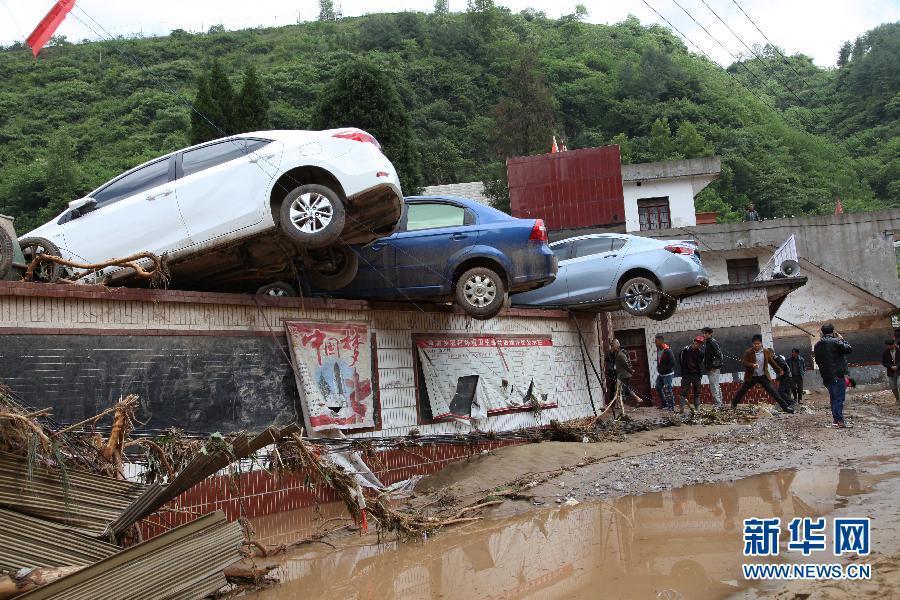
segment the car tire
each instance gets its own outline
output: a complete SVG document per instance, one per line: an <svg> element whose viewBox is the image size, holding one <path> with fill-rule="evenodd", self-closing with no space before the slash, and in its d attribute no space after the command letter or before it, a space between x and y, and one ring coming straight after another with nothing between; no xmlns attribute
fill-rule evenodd
<svg viewBox="0 0 900 600"><path fill-rule="evenodd" d="M19 243L25 259L26 268L30 265L36 255L41 254L46 254L54 256L61 256L59 248L52 242L44 238L36 237L28 237L20 240ZM36 271L33 276L33 280L37 282L48 283L53 283L59 280L65 274L65 268L57 263L43 262Z"/></svg>
<svg viewBox="0 0 900 600"><path fill-rule="evenodd" d="M470 316L476 319L483 320L492 318L504 307L507 297L505 285L501 276L494 270L484 267L476 267L466 271L460 276L455 285L455 302Z"/></svg>
<svg viewBox="0 0 900 600"><path fill-rule="evenodd" d="M660 296L657 284L649 278L643 277L633 277L624 282L620 289L619 295L622 297L620 301L621 308L632 316L649 316L655 312L659 306L660 300Z"/></svg>
<svg viewBox="0 0 900 600"><path fill-rule="evenodd" d="M289 192L282 202L280 209L280 227L289 238L304 248L323 248L337 243L343 231L346 217L344 203L338 193L326 186L315 184L307 184L300 186Z"/></svg>
<svg viewBox="0 0 900 600"><path fill-rule="evenodd" d="M668 296L663 296L660 301L659 307L657 309L653 314L649 315L649 318L658 321L663 321L668 319L673 316L677 309L678 304L677 300Z"/></svg>
<svg viewBox="0 0 900 600"><path fill-rule="evenodd" d="M14 241L4 229L0 229L0 280L5 279L9 273L12 267L14 248Z"/></svg>
<svg viewBox="0 0 900 600"><path fill-rule="evenodd" d="M256 295L259 295L273 297L297 297L298 293L294 287L288 283L279 281L262 286L256 291Z"/></svg>
<svg viewBox="0 0 900 600"><path fill-rule="evenodd" d="M336 246L309 253L309 260L305 270L309 282L316 288L326 291L338 290L348 285L355 278L358 271L359 257L349 246Z"/></svg>

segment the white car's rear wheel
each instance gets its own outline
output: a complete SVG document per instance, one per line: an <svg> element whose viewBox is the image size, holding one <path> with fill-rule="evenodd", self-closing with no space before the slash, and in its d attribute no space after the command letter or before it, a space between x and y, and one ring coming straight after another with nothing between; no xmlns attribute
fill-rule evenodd
<svg viewBox="0 0 900 600"><path fill-rule="evenodd" d="M658 292L658 288L655 282L645 277L632 277L623 284L620 292L622 309L634 316L648 316L654 313L659 306L660 300L660 295Z"/></svg>
<svg viewBox="0 0 900 600"><path fill-rule="evenodd" d="M315 184L306 184L293 189L284 199L280 208L280 225L282 230L293 240L306 248L322 248L337 243L345 225L345 208L339 194L326 186Z"/></svg>

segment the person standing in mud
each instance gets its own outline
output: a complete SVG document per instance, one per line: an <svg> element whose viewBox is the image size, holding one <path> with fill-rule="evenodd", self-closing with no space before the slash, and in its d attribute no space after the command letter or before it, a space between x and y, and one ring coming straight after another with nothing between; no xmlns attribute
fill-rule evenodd
<svg viewBox="0 0 900 600"><path fill-rule="evenodd" d="M657 349L657 368L656 389L660 399L660 408L666 409L674 412L675 406L673 386L674 373L675 369L675 358L674 353L664 339L664 335L656 334L654 343Z"/></svg>
<svg viewBox="0 0 900 600"><path fill-rule="evenodd" d="M793 383L791 372L786 358L782 355L775 353L774 348L769 348L769 352L773 354L776 363L783 373L777 377L778 386L777 390L786 403L791 403L792 399L791 394L791 390Z"/></svg>
<svg viewBox="0 0 900 600"><path fill-rule="evenodd" d="M702 359L701 347L704 341L703 336L697 336L690 345L684 347L679 354L679 365L681 369L681 390L679 404L679 412L683 412L684 405L688 400L689 392L693 391L693 404L695 409L699 409L701 399Z"/></svg>
<svg viewBox="0 0 900 600"><path fill-rule="evenodd" d="M742 359L742 363L745 368L744 381L742 386L732 400L732 408L736 407L750 389L760 384L765 390L778 404L785 412L794 413L793 408L787 404L778 392L772 385L767 365L772 367L775 372L780 375L782 371L775 361L773 353L763 347L762 335L757 334L752 337L752 346L746 350Z"/></svg>
<svg viewBox="0 0 900 600"><path fill-rule="evenodd" d="M801 402L804 391L803 383L803 379L805 372L805 359L801 356L799 348L793 348L790 357L787 362L791 377L791 393L794 401L798 406Z"/></svg>
<svg viewBox="0 0 900 600"><path fill-rule="evenodd" d="M852 353L852 347L846 342L841 334L835 331L833 324L827 323L821 327L822 336L814 347L814 355L823 383L828 390L830 399L833 421L830 427L841 428L846 428L843 413L843 406L846 394L846 383L845 378L848 372L846 355Z"/></svg>
<svg viewBox="0 0 900 600"><path fill-rule="evenodd" d="M721 408L723 404L720 383L720 375L723 362L723 356L720 344L713 337L713 329L706 326L703 330L703 335L704 341L702 349L703 357L703 365L708 377L710 390L712 396L716 407Z"/></svg>
<svg viewBox="0 0 900 600"><path fill-rule="evenodd" d="M882 364L886 369L887 378L892 392L897 402L900 403L900 389L898 389L898 377L900 377L900 357L898 355L896 339L889 339L885 341L885 349L882 355Z"/></svg>
<svg viewBox="0 0 900 600"><path fill-rule="evenodd" d="M621 391L621 396L623 401L630 396L640 405L642 399L630 389L630 380L634 372L632 365L627 353L621 349L621 345L618 339L614 339L611 345L614 358L613 362L616 379L617 389Z"/></svg>

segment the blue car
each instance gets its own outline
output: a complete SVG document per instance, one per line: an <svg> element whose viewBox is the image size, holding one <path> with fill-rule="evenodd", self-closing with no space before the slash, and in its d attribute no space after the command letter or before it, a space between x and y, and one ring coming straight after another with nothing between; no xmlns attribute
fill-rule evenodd
<svg viewBox="0 0 900 600"><path fill-rule="evenodd" d="M535 289L553 281L557 271L557 258L548 245L548 234L542 220L514 218L502 212L468 199L453 197L409 197L405 199L402 217L395 233L364 246L351 246L359 262L356 276L348 285L327 295L376 300L406 300L429 299L444 301L452 299L472 317L482 319L492 318L507 302L508 294ZM326 291L312 289L317 293Z"/></svg>

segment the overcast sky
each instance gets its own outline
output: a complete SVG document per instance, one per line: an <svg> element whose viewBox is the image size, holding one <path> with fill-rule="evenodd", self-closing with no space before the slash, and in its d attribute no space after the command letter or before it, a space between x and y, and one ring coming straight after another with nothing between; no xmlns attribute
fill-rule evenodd
<svg viewBox="0 0 900 600"><path fill-rule="evenodd" d="M106 34L85 15L92 17L113 35L164 34L175 28L201 32L218 23L230 30L263 25L283 25L315 19L318 13L318 0L153 0L149 2L114 0L78 0L76 7L60 28L59 33L74 41ZM820 66L833 66L842 43L879 24L900 19L900 0L736 0L768 38L791 53L802 52L811 56ZM735 56L747 50L700 0L646 0L693 42L723 65L730 64ZM26 38L55 0L0 0L0 45ZM581 0L589 9L589 22L616 23L633 14L644 23L662 21L640 0ZM347 17L373 12L432 11L434 0L334 0ZM747 45L765 42L764 38L740 11L733 0L704 0ZM578 0L500 0L496 3L516 12L531 7L554 17L573 12ZM467 0L450 0L451 11L465 10ZM716 42L679 7L676 1L722 44ZM95 28L95 33L77 19ZM692 52L697 49L689 42Z"/></svg>

